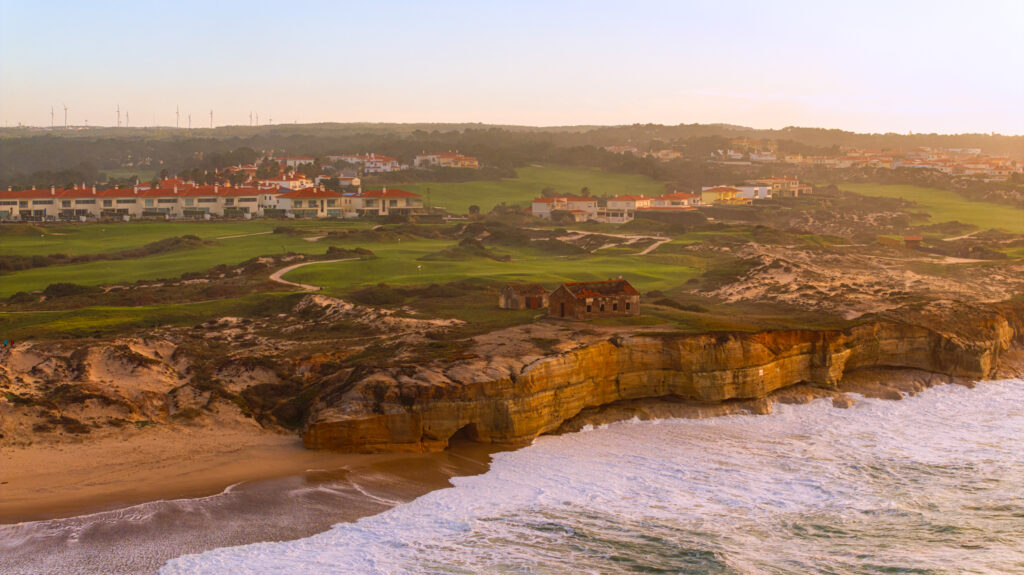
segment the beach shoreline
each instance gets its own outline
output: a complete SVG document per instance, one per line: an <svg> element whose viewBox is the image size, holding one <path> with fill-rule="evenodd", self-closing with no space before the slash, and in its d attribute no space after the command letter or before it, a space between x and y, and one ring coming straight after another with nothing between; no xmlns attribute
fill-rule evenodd
<svg viewBox="0 0 1024 575"><path fill-rule="evenodd" d="M448 486L448 477L470 471L485 471L493 448L472 445L448 454L352 454L304 449L298 436L254 429L163 426L159 428L138 430L123 436L111 436L79 442L0 448L0 525L59 519L124 508L153 501L195 498L215 495L236 484L300 475L328 474L340 470L350 473L393 473L400 469L433 471L424 475L424 492ZM401 499L413 493L404 492L391 494Z"/></svg>

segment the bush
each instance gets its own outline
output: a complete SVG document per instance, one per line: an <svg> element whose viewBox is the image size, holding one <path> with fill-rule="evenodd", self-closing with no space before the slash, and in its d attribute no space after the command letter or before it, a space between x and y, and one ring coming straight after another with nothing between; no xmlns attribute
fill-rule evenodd
<svg viewBox="0 0 1024 575"><path fill-rule="evenodd" d="M47 286L43 291L43 296L56 298L81 295L95 291L97 288L65 282L59 282Z"/></svg>
<svg viewBox="0 0 1024 575"><path fill-rule="evenodd" d="M360 303L367 305L399 305L405 301L405 297L400 291L385 284L381 283L376 286L365 288L351 293L350 298Z"/></svg>

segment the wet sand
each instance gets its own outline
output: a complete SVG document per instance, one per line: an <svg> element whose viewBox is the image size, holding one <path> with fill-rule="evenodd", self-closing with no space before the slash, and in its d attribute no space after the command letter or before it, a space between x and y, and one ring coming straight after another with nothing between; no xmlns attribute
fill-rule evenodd
<svg viewBox="0 0 1024 575"><path fill-rule="evenodd" d="M338 524L377 514L429 492L451 486L450 478L486 472L494 446L462 442L441 453L360 455L305 450L295 436L195 428L152 430L125 438L113 437L87 443L2 449L0 457L0 573L153 573L170 558L225 546L308 537Z"/></svg>
<svg viewBox="0 0 1024 575"><path fill-rule="evenodd" d="M201 497L215 494L236 483L342 469L409 471L424 469L424 492L446 486L451 475L485 470L491 450L478 446L442 456L438 454L406 455L358 455L306 450L296 436L241 429L217 429L179 427L170 429L153 429L123 437L111 437L79 443L0 448L0 524L68 517L129 506L149 501Z"/></svg>

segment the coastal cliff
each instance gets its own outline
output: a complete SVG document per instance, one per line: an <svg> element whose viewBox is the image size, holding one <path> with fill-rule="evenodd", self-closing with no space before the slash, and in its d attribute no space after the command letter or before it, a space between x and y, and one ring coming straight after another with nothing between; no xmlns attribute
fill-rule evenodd
<svg viewBox="0 0 1024 575"><path fill-rule="evenodd" d="M952 378L984 379L992 374L1002 355L1024 336L1023 305L1009 304L981 309L960 305L937 306L874 319L845 330L793 330L716 334L647 333L621 334L538 357L476 357L446 364L394 367L357 371L324 392L312 408L302 436L306 447L365 452L384 451L428 451L444 449L453 437L492 443L518 444L553 431L586 409L643 398L667 398L707 404L765 398L776 391L798 384L835 390L847 373L867 368L912 368Z"/></svg>

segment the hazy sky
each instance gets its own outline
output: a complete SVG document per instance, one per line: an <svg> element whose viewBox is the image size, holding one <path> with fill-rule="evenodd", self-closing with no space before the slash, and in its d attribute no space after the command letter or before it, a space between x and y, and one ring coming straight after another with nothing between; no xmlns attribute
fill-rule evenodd
<svg viewBox="0 0 1024 575"><path fill-rule="evenodd" d="M333 121L426 122L476 122L538 125L725 122L756 127L817 126L863 131L1024 133L1024 0L921 2L882 1L530 2L375 1L347 2L116 1L72 2L0 0L0 122L49 125L51 105L60 126L66 103L72 124L115 125L117 105L131 116L131 125L175 125L175 106L180 105L183 128L191 112L193 126L208 126L211 108L215 125L248 124L250 110L259 113L262 123Z"/></svg>

